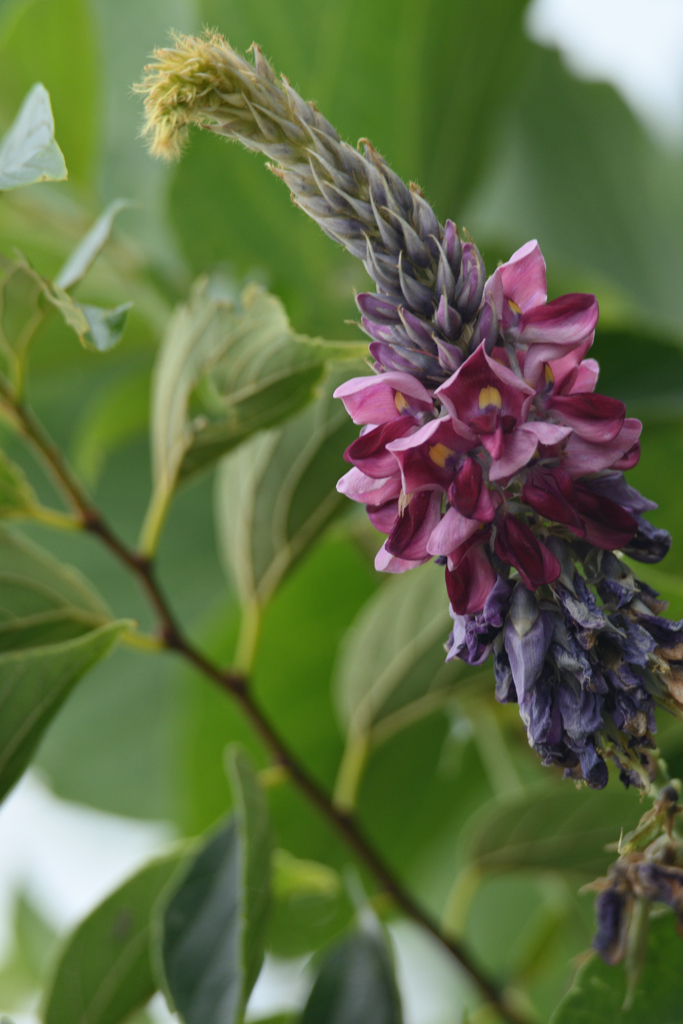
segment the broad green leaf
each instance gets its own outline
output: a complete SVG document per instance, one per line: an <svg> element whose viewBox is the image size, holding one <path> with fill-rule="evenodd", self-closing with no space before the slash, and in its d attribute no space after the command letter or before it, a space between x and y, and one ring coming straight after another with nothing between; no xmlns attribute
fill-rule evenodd
<svg viewBox="0 0 683 1024"><path fill-rule="evenodd" d="M285 957L299 957L326 944L347 928L353 913L353 908L345 893L339 873L327 865L314 861L297 858L285 850L279 849L273 852L273 904L268 930L268 947L275 955Z"/></svg>
<svg viewBox="0 0 683 1024"><path fill-rule="evenodd" d="M55 278L55 282L61 289L68 290L83 278L107 242L111 233L116 215L131 205L130 201L126 199L116 199L106 208L68 258Z"/></svg>
<svg viewBox="0 0 683 1024"><path fill-rule="evenodd" d="M625 972L622 966L608 966L595 954L579 969L574 985L552 1016L550 1024L669 1024L683 1024L683 1003L681 999L681 980L683 969L683 944L675 926L674 915L667 913L650 921L646 962L640 978L636 985L631 1006L624 1008L627 985Z"/></svg>
<svg viewBox="0 0 683 1024"><path fill-rule="evenodd" d="M154 379L152 405L152 450L155 487L163 493L170 493L178 480L206 467L257 430L273 426L306 404L324 373L326 361L343 354L357 354L349 345L331 345L295 334L280 301L255 285L247 286L238 301L230 286L218 279L201 278L195 285L189 303L180 307L173 318L160 351ZM193 414L190 407L193 394L195 398Z"/></svg>
<svg viewBox="0 0 683 1024"><path fill-rule="evenodd" d="M45 644L27 649L8 651L0 655L0 798L4 796L26 769L47 727L79 679L108 652L122 631L131 627L131 622L118 620L61 643Z"/></svg>
<svg viewBox="0 0 683 1024"><path fill-rule="evenodd" d="M138 371L102 389L89 403L83 413L74 444L72 462L80 477L92 485L97 482L108 459L113 452L146 435L148 424L149 396L149 371Z"/></svg>
<svg viewBox="0 0 683 1024"><path fill-rule="evenodd" d="M49 724L75 684L90 667L107 653L119 634L132 624L124 621L111 622L111 613L76 570L63 565L16 533L0 528L0 796L4 796L25 769Z"/></svg>
<svg viewBox="0 0 683 1024"><path fill-rule="evenodd" d="M49 92L60 144L69 170L69 176L74 182L96 187L92 172L99 172L96 149L101 122L98 47L94 12L88 0L15 0L5 4L0 12L0 118L6 123L17 108L22 97L37 80L42 81Z"/></svg>
<svg viewBox="0 0 683 1024"><path fill-rule="evenodd" d="M253 602L265 603L288 572L330 522L344 507L344 499L336 490L336 482L346 469L341 455L357 432L340 403L332 398L333 387L358 369L352 363L343 375L339 372L326 382L323 392L313 404L279 429L260 433L222 461L216 478L215 513L220 547L227 570L235 581L240 598L246 604Z"/></svg>
<svg viewBox="0 0 683 1024"><path fill-rule="evenodd" d="M60 563L16 532L0 528L0 652L19 651L80 637L111 621L111 612L76 570Z"/></svg>
<svg viewBox="0 0 683 1024"><path fill-rule="evenodd" d="M359 931L351 935L328 954L322 964L302 1016L300 1024L356 1024L361 1021L376 1024L402 1024L401 1005L390 956L382 935L379 931Z"/></svg>
<svg viewBox="0 0 683 1024"><path fill-rule="evenodd" d="M364 607L344 639L335 672L334 689L339 716L345 726L356 732L364 732L388 715L431 691L448 691L463 665L459 662L445 663L444 645L451 623L441 569L430 564L416 570L390 578Z"/></svg>
<svg viewBox="0 0 683 1024"><path fill-rule="evenodd" d="M67 171L63 155L54 137L54 122L48 91L38 82L27 95L12 126L0 142L0 190L7 190L44 181L58 181L66 179Z"/></svg>
<svg viewBox="0 0 683 1024"><path fill-rule="evenodd" d="M472 862L485 872L543 870L564 872L592 878L604 872L615 855L605 852L605 845L618 842L621 830L627 831L635 825L640 813L632 792L627 792L614 778L606 792L597 792L586 788L576 789L569 781L562 785L543 785L519 795L495 801L483 807L470 824L462 842L462 851L468 861Z"/></svg>
<svg viewBox="0 0 683 1024"><path fill-rule="evenodd" d="M0 967L0 1005L12 1010L21 1010L29 1001L34 1000L44 981L46 968L52 962L57 936L23 893L18 893L15 904L13 918L13 942Z"/></svg>
<svg viewBox="0 0 683 1024"><path fill-rule="evenodd" d="M237 1024L241 1019L248 996L260 970L263 956L264 929L269 898L270 846L267 810L254 773L245 755L238 751L233 756L231 772L238 805L236 816L210 839L197 855L165 910L161 945L166 988L175 1007L186 1024Z"/></svg>
<svg viewBox="0 0 683 1024"><path fill-rule="evenodd" d="M148 864L93 910L66 941L46 996L43 1019L46 1024L119 1024L151 998L157 987L152 971L150 933L153 909L178 868L185 851L180 849Z"/></svg>

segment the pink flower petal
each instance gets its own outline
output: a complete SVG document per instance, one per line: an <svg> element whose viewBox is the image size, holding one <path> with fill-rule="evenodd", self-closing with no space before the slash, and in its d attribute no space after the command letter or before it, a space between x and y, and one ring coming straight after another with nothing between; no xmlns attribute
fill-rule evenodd
<svg viewBox="0 0 683 1024"><path fill-rule="evenodd" d="M360 424L382 424L397 418L402 412L401 405L409 411L430 411L434 408L431 396L425 387L413 375L396 371L365 377L357 377L347 381L336 389L333 397L341 399L354 422ZM397 393L403 396L403 402L396 397Z"/></svg>
<svg viewBox="0 0 683 1024"><path fill-rule="evenodd" d="M387 535L391 532L399 513L398 508L398 500L392 500L378 506L368 505L366 510L369 518L372 524L378 531Z"/></svg>
<svg viewBox="0 0 683 1024"><path fill-rule="evenodd" d="M495 272L502 281L505 298L513 300L523 312L545 303L547 298L546 275L546 265L537 241L532 239L515 252L508 262L500 266Z"/></svg>
<svg viewBox="0 0 683 1024"><path fill-rule="evenodd" d="M447 462L452 454L467 451L473 442L463 438L456 433L449 417L445 416L429 422L410 436L390 443L386 448L395 455L400 467L405 494L427 489L446 490L454 475L454 468Z"/></svg>
<svg viewBox="0 0 683 1024"><path fill-rule="evenodd" d="M374 564L376 571L392 573L402 573L418 566L429 560L429 556L425 559L413 561L395 557L385 550L385 545L382 545L376 556Z"/></svg>
<svg viewBox="0 0 683 1024"><path fill-rule="evenodd" d="M476 520L463 517L455 508L450 507L431 534L427 543L427 551L433 555L449 555L481 528L481 523Z"/></svg>
<svg viewBox="0 0 683 1024"><path fill-rule="evenodd" d="M500 458L492 462L489 472L489 478L493 481L501 480L512 476L528 463L535 453L538 443L538 438L535 432L524 429L527 425L523 425L510 433L504 436L504 446Z"/></svg>
<svg viewBox="0 0 683 1024"><path fill-rule="evenodd" d="M626 418L619 434L611 441L600 444L594 444L573 433L569 438L566 445L563 467L573 478L611 468L626 468L618 463L631 451L638 441L642 428L640 421L630 418Z"/></svg>
<svg viewBox="0 0 683 1024"><path fill-rule="evenodd" d="M619 433L623 425L625 414L625 407L623 403L610 397L592 393L580 393L569 395L551 396L547 401L547 406L558 418L571 427L578 436L594 443L611 442Z"/></svg>
<svg viewBox="0 0 683 1024"><path fill-rule="evenodd" d="M337 490L353 501L373 505L381 505L399 495L401 490L401 480L399 475L383 479L376 479L368 476L354 466L350 471L343 476L337 483Z"/></svg>

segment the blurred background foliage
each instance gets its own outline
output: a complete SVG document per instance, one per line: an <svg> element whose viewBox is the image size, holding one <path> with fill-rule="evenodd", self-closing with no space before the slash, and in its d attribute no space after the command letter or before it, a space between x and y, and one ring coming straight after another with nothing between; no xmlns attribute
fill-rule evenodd
<svg viewBox="0 0 683 1024"><path fill-rule="evenodd" d="M351 140L367 135L404 179L418 181L441 220L451 216L479 242L490 270L526 239L537 236L548 262L551 295L579 289L597 293L602 313L594 353L602 366L602 390L627 401L629 413L644 418L643 455L631 481L661 506L651 519L673 532L673 550L664 564L641 572L670 601L672 616L683 615L683 343L682 154L656 144L611 88L573 79L557 53L535 45L524 32L524 0L120 0L0 0L0 132L6 129L35 80L48 88L71 180L0 196L0 249L11 256L17 246L44 275L52 276L107 203L122 196L135 204L120 213L110 242L75 295L106 306L134 301L123 343L106 357L83 350L54 316L34 343L29 397L120 533L134 543L149 495L148 392L155 352L172 309L198 274L219 269L239 282L257 279L283 299L294 330L334 340L358 339L352 290L365 287L363 268L303 217L258 157L196 132L177 167L151 161L139 138L140 104L130 91L152 48L179 32L215 26L243 51L256 39L277 68ZM638 799L612 784L599 796L560 783L529 751L516 712L492 704L490 673L442 668L443 630L411 647L392 690L394 703L372 708L365 772L358 790L358 816L391 865L431 910L467 936L483 964L522 989L543 1021L569 984L575 957L590 944L592 908L575 890L607 866L603 846L639 816ZM40 748L37 765L57 795L117 814L171 821L181 836L211 827L231 803L222 756L227 742L238 738L264 764L263 751L235 707L168 655L152 657L124 647L95 668L63 709ZM345 746L344 728L362 695L343 687L349 664L382 666L389 656L376 637L417 600L408 582L382 579L372 569L373 538L359 517L345 509L304 554L266 609L253 672L258 696L293 747L325 786L333 789ZM213 526L231 463L209 474L186 484L174 502L159 553L159 573L180 619L214 657L229 661L236 643L238 611L229 557ZM153 625L137 586L94 540L30 526L26 532L95 581L115 612ZM328 828L288 785L279 785L269 794L279 845L296 855L343 869L348 855ZM17 907L17 948L0 973L0 1006L9 1010L41 973L50 936L23 902ZM348 909L336 905L309 919L293 912L291 894L278 903L270 945L279 955L298 955L330 939L348 921ZM683 774L683 728L660 715L662 748L675 774ZM55 498L15 439L2 439L45 499ZM343 471L341 434L318 468L332 481ZM294 919L302 934L282 940Z"/></svg>

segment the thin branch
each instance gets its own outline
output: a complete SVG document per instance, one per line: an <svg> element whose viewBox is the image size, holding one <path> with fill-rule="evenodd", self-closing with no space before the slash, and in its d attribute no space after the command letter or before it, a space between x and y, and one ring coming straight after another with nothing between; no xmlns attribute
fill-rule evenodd
<svg viewBox="0 0 683 1024"><path fill-rule="evenodd" d="M432 934L453 956L465 970L484 997L509 1024L529 1024L509 1002L505 993L474 963L467 951L458 940L444 933L437 922L414 899L383 861L352 816L335 807L330 798L309 773L276 730L249 689L247 676L241 672L223 669L211 661L186 638L155 578L151 560L128 547L115 533L91 501L62 455L29 407L15 397L6 382L0 380L0 393L10 406L23 432L38 450L64 494L80 518L84 529L97 536L139 579L160 620L164 647L176 652L237 701L278 764L284 768L290 778L333 826L392 898L397 907Z"/></svg>

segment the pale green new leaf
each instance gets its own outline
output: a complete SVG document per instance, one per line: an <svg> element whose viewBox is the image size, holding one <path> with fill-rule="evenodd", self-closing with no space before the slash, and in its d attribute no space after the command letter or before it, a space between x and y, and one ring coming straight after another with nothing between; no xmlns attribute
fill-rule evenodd
<svg viewBox="0 0 683 1024"><path fill-rule="evenodd" d="M92 911L67 940L47 993L43 1018L45 1024L119 1024L151 998L157 988L152 969L151 952L151 923L153 909L178 868L186 850L180 848L148 864Z"/></svg>
<svg viewBox="0 0 683 1024"><path fill-rule="evenodd" d="M683 1024L683 1001L681 997L681 979L683 972L683 944L675 926L674 914L667 914L650 922L647 951L644 968L636 984L629 1007L623 1008L628 984L623 966L608 966L595 954L579 969L573 987L552 1016L550 1024L670 1024Z"/></svg>
<svg viewBox="0 0 683 1024"><path fill-rule="evenodd" d="M364 606L343 641L335 671L334 690L338 713L343 725L355 732L364 732L388 715L430 692L447 692L462 667L462 662L445 663L444 645L452 624L448 611L448 601L444 598L443 570L430 564L412 571L391 577Z"/></svg>
<svg viewBox="0 0 683 1024"><path fill-rule="evenodd" d="M328 943L347 927L354 910L346 894L339 873L325 863L297 858L284 849L276 849L273 858L273 903L268 930L268 947L275 955L288 958L302 956Z"/></svg>
<svg viewBox="0 0 683 1024"><path fill-rule="evenodd" d="M118 213L132 205L128 199L116 199L106 208L70 255L56 276L54 281L61 289L68 290L83 278L108 240L113 226L114 220Z"/></svg>
<svg viewBox="0 0 683 1024"><path fill-rule="evenodd" d="M345 500L336 490L336 481L348 469L341 454L358 433L340 402L331 397L336 384L364 370L363 364L351 365L327 380L318 399L279 429L260 433L222 460L216 479L215 514L220 549L226 569L234 580L242 603L265 603L288 572L335 516L343 509Z"/></svg>
<svg viewBox="0 0 683 1024"><path fill-rule="evenodd" d="M466 859L486 872L541 870L566 872L591 879L604 872L615 854L606 853L605 846L618 842L621 831L627 831L635 825L639 812L631 793L616 785L611 785L607 791L595 791L587 788L577 789L569 783L562 786L544 785L521 794L497 800L483 807L472 821L462 841L462 851Z"/></svg>
<svg viewBox="0 0 683 1024"><path fill-rule="evenodd" d="M230 822L211 837L195 858L165 910L161 938L165 991L186 1024L239 1024L248 996L259 973L263 957L264 932L270 894L270 867L271 845L266 803L252 768L244 754L238 751L233 756L231 773L235 790L237 814Z"/></svg>
<svg viewBox="0 0 683 1024"><path fill-rule="evenodd" d="M59 181L67 178L67 171L63 155L54 137L54 121L48 92L41 83L36 83L26 96L12 125L0 143L0 190L7 190L44 181Z"/></svg>

